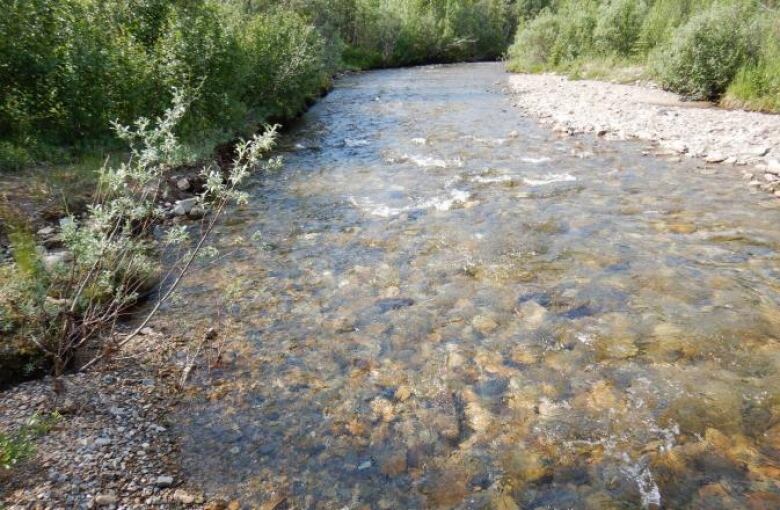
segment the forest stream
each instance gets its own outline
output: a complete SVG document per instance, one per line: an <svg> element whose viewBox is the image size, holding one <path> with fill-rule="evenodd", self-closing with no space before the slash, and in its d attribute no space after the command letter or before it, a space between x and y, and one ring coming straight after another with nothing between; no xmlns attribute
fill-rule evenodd
<svg viewBox="0 0 780 510"><path fill-rule="evenodd" d="M720 508L724 501L736 508L780 498L780 213L772 196L735 185L733 172L691 160L674 163L650 156L642 143L555 134L514 109L502 64L488 63L375 71L346 76L280 140L285 167L251 182L249 204L234 209L218 227L215 243L220 253L193 274L165 316L186 324L219 323L227 339L219 365L194 373L192 381L202 389L182 404L174 416L187 474L208 491L260 505L273 494L293 508L343 509L486 508Z"/></svg>

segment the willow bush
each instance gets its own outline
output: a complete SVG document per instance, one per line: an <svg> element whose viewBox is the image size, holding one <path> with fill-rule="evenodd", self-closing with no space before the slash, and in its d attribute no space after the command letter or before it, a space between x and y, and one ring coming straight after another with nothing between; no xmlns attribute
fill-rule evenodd
<svg viewBox="0 0 780 510"><path fill-rule="evenodd" d="M720 100L729 105L777 112L780 107L780 16L776 0L561 0L539 1L528 0L519 3L521 23L508 54L508 68L515 71L534 72L550 70L580 77L581 69L591 67L599 70L599 77L618 76L620 67L641 66L645 77L657 80L667 89L692 98Z"/></svg>
<svg viewBox="0 0 780 510"><path fill-rule="evenodd" d="M111 122L128 123L139 116L160 116L172 99L172 88L188 91L197 98L178 128L186 141L231 139L271 117L290 117L300 112L307 100L319 93L331 71L323 54L323 39L311 23L296 13L277 10L246 16L230 3L213 0L61 0L6 0L0 23L0 93L0 164L7 169L46 153L46 146L81 148L104 142L119 145L109 127Z"/></svg>

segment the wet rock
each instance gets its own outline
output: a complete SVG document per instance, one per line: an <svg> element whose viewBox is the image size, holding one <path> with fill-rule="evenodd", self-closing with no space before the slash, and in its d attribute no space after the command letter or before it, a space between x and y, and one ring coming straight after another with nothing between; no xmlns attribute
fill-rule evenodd
<svg viewBox="0 0 780 510"><path fill-rule="evenodd" d="M474 389L477 394L483 398L490 399L494 399L503 395L507 388L508 382L506 379L494 377L490 377L480 381L475 385Z"/></svg>
<svg viewBox="0 0 780 510"><path fill-rule="evenodd" d="M117 496L113 494L100 494L94 497L94 501L97 506L108 506L117 504L118 500Z"/></svg>
<svg viewBox="0 0 780 510"><path fill-rule="evenodd" d="M685 332L679 327L671 323L663 322L654 326L652 337L645 348L649 356L659 361L673 361L682 358L687 359L692 358L699 353L698 343L693 339L687 337Z"/></svg>
<svg viewBox="0 0 780 510"><path fill-rule="evenodd" d="M385 475L394 477L403 474L407 469L407 454L405 449L390 454L381 464L380 471Z"/></svg>
<svg viewBox="0 0 780 510"><path fill-rule="evenodd" d="M620 397L611 385L606 381L601 380L596 383L585 393L579 396L575 399L575 403L579 406L584 407L595 413L601 413L616 409L620 403Z"/></svg>
<svg viewBox="0 0 780 510"><path fill-rule="evenodd" d="M287 497L283 495L278 495L266 501L260 506L258 510L277 510L281 508L285 503L287 501Z"/></svg>
<svg viewBox="0 0 780 510"><path fill-rule="evenodd" d="M521 485L526 482L532 482L540 479L546 476L551 472L549 468L538 453L524 448L521 448L510 452L505 455L502 460L502 466L507 476Z"/></svg>
<svg viewBox="0 0 780 510"><path fill-rule="evenodd" d="M383 294L384 299L385 298L396 298L400 295L401 291L400 287L395 286L391 286L387 288L386 288Z"/></svg>
<svg viewBox="0 0 780 510"><path fill-rule="evenodd" d="M465 360L463 356L455 350L451 350L447 356L447 367L450 369L455 369L461 367L464 363Z"/></svg>
<svg viewBox="0 0 780 510"><path fill-rule="evenodd" d="M337 333L347 333L352 332L356 330L356 320L346 317L342 317L335 320L331 322L331 328Z"/></svg>
<svg viewBox="0 0 780 510"><path fill-rule="evenodd" d="M375 420L390 422L395 418L395 409L392 403L383 397L378 397L371 402L371 407Z"/></svg>
<svg viewBox="0 0 780 510"><path fill-rule="evenodd" d="M174 482L173 477L168 475L162 475L157 477L154 483L155 486L161 488L167 488L172 486Z"/></svg>
<svg viewBox="0 0 780 510"><path fill-rule="evenodd" d="M427 498L427 508L455 508L468 494L468 473L460 469L449 469L442 472L434 473L423 485L421 489Z"/></svg>
<svg viewBox="0 0 780 510"><path fill-rule="evenodd" d="M720 153L714 152L709 154L704 158L705 162L713 164L724 162L727 158L728 157Z"/></svg>
<svg viewBox="0 0 780 510"><path fill-rule="evenodd" d="M684 392L670 405L666 415L672 422L679 424L681 431L691 434L704 434L708 428L716 429L726 434L734 434L740 432L742 425L742 416L741 412L742 402L740 390L727 382L714 379L710 379Z"/></svg>
<svg viewBox="0 0 780 510"><path fill-rule="evenodd" d="M184 505L190 505L196 502L196 496L182 489L178 489L173 493L173 498L175 501Z"/></svg>
<svg viewBox="0 0 780 510"><path fill-rule="evenodd" d="M537 329L543 324L547 316L547 309L535 301L529 300L520 305L517 311L518 316L521 318L526 326L531 329Z"/></svg>
<svg viewBox="0 0 780 510"><path fill-rule="evenodd" d="M537 348L523 344L519 344L514 347L511 352L511 358L515 363L528 365L537 363L539 359L539 353Z"/></svg>
<svg viewBox="0 0 780 510"><path fill-rule="evenodd" d="M176 181L176 185L179 190L185 192L191 189L191 183L187 177L182 177Z"/></svg>
<svg viewBox="0 0 780 510"><path fill-rule="evenodd" d="M184 216L188 215L193 208L197 205L199 200L196 196L192 198L190 198L177 201L174 205L173 211L174 215L179 216Z"/></svg>
<svg viewBox="0 0 780 510"><path fill-rule="evenodd" d="M472 319L472 326L475 330L484 335L490 334L498 328L498 324L491 316L487 315L478 315Z"/></svg>
<svg viewBox="0 0 780 510"><path fill-rule="evenodd" d="M598 360L615 360L631 358L637 355L639 351L635 342L636 338L636 334L628 318L620 314L610 314L602 319L608 324L605 331L594 341Z"/></svg>
<svg viewBox="0 0 780 510"><path fill-rule="evenodd" d="M483 432L489 428L493 421L493 416L486 410L476 402L469 402L465 408L465 414L469 427L476 432Z"/></svg>
<svg viewBox="0 0 780 510"><path fill-rule="evenodd" d="M412 390L409 386L403 385L397 388L394 394L394 396L398 401L403 402L407 401L413 394Z"/></svg>
<svg viewBox="0 0 780 510"><path fill-rule="evenodd" d="M439 393L431 403L431 408L430 412L420 415L420 421L429 423L436 432L444 439L450 442L458 440L461 434L460 425L457 408L455 404L455 400L451 394L447 393Z"/></svg>
<svg viewBox="0 0 780 510"><path fill-rule="evenodd" d="M494 510L520 510L520 508L511 496L502 492L497 492L492 496L491 501L491 508Z"/></svg>
<svg viewBox="0 0 780 510"><path fill-rule="evenodd" d="M409 298L386 298L378 300L375 304L379 309L380 313L385 313L392 310L397 310L414 305L415 301Z"/></svg>
<svg viewBox="0 0 780 510"><path fill-rule="evenodd" d="M764 439L769 446L773 449L780 454L780 424L779 424L772 427L764 433Z"/></svg>

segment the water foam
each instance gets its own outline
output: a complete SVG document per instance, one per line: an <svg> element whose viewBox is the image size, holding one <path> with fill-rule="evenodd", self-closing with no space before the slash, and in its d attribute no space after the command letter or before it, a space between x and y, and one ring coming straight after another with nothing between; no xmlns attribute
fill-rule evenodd
<svg viewBox="0 0 780 510"><path fill-rule="evenodd" d="M533 164L540 164L548 162L552 161L551 160L551 158L547 157L531 158L533 157L523 157L519 159L523 162Z"/></svg>
<svg viewBox="0 0 780 510"><path fill-rule="evenodd" d="M368 141L363 139L359 139L345 138L344 141L344 145L347 147L351 148L368 146L369 142Z"/></svg>
<svg viewBox="0 0 780 510"><path fill-rule="evenodd" d="M509 182L513 180L513 177L510 175L501 175L499 176L476 176L471 178L472 182L489 184L490 183L496 183Z"/></svg>
<svg viewBox="0 0 780 510"><path fill-rule="evenodd" d="M624 459L626 466L621 470L636 483L641 499L643 508L649 508L650 506L661 507L661 497L660 490L649 468L639 463L631 463L630 458L624 453Z"/></svg>
<svg viewBox="0 0 780 510"><path fill-rule="evenodd" d="M387 218L394 217L406 212L418 210L434 209L438 211L448 211L458 204L463 204L467 202L471 195L469 192L453 188L447 196L439 196L410 205L399 207L392 207L386 204L376 203L369 199L363 199L359 200L354 197L349 197L350 203L364 212L370 215L383 218Z"/></svg>
<svg viewBox="0 0 780 510"><path fill-rule="evenodd" d="M536 179L524 178L525 183L531 186L538 186L550 184L560 182L569 182L576 181L577 178L567 173L562 174L546 174L546 175Z"/></svg>

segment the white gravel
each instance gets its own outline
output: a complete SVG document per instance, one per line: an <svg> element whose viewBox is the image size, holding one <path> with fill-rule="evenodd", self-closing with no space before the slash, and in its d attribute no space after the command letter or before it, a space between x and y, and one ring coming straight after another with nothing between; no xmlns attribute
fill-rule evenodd
<svg viewBox="0 0 780 510"><path fill-rule="evenodd" d="M774 115L717 108L705 103L682 102L677 95L651 87L617 84L587 80L573 81L557 75L543 74L538 75L516 74L509 78L516 105L527 113L561 133L595 133L615 139L637 139L653 141L669 152L702 159L709 164L727 164L746 167L745 175L750 181L750 185L780 196L780 115Z"/></svg>

